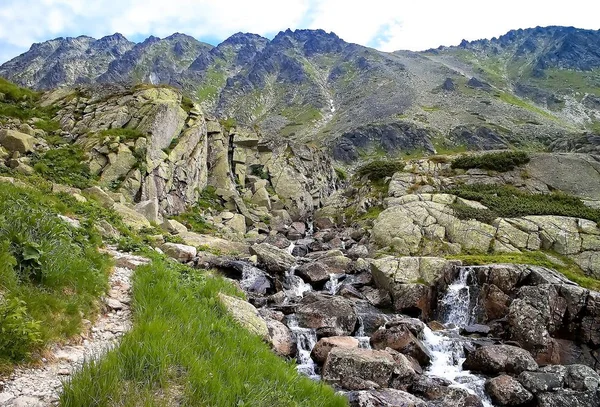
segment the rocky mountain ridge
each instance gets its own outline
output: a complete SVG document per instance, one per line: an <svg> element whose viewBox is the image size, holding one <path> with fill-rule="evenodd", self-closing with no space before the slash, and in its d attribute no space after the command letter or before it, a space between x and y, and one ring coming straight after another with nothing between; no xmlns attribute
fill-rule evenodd
<svg viewBox="0 0 600 407"><path fill-rule="evenodd" d="M350 163L360 158L376 156L383 149L394 154L427 151L521 147L543 148L552 145L559 148L581 151L585 148L570 141L576 136L594 127L598 119L596 64L595 31L551 27L511 32L497 40L473 42L421 53L402 51L386 53L344 41L334 34L318 30L283 30L271 40L252 34L237 33L215 47L178 33L163 39L152 37L137 45L117 34L97 40L86 37L59 39L35 45L26 53L1 66L0 74L20 84L40 88L89 83L161 83L181 88L210 114L233 118L241 125L259 127L264 136L275 139L281 136L299 141L325 144L335 152L336 159ZM572 66L565 62L575 56L586 64Z"/></svg>

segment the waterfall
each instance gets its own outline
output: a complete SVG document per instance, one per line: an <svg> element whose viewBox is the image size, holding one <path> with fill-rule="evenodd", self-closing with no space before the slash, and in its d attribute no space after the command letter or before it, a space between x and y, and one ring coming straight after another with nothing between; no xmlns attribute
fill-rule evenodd
<svg viewBox="0 0 600 407"><path fill-rule="evenodd" d="M492 403L484 390L485 378L473 374L468 371L462 370L462 365L465 361L464 344L467 340L459 335L460 328L466 326L472 322L471 295L468 281L473 269L469 267L461 267L458 278L448 287L447 292L440 302L442 322L453 327L442 331L434 332L425 325L423 343L431 355L431 366L427 369L426 374L443 378L452 382L452 386L464 389L480 398L485 407L492 407Z"/></svg>
<svg viewBox="0 0 600 407"><path fill-rule="evenodd" d="M315 380L320 380L320 376L316 372L316 365L310 356L311 352L317 341L316 331L313 329L299 327L296 316L293 314L286 316L287 325L291 331L297 343L297 371Z"/></svg>
<svg viewBox="0 0 600 407"><path fill-rule="evenodd" d="M285 273L284 278L283 285L286 298L292 300L297 299L303 297L304 293L312 290L312 286L309 284L304 282L301 277L295 275L295 266Z"/></svg>
<svg viewBox="0 0 600 407"><path fill-rule="evenodd" d="M293 255L293 252L295 247L295 243L292 241L288 247L287 246L286 250L290 255Z"/></svg>
<svg viewBox="0 0 600 407"><path fill-rule="evenodd" d="M364 326L364 322L363 321L362 316L358 315L357 317L359 326L354 336L359 342L359 348L371 349L370 341L370 337L365 334Z"/></svg>
<svg viewBox="0 0 600 407"><path fill-rule="evenodd" d="M325 283L325 287L331 295L336 295L337 292L341 284L339 282L341 275L335 274L331 274L329 275L329 279L330 280Z"/></svg>

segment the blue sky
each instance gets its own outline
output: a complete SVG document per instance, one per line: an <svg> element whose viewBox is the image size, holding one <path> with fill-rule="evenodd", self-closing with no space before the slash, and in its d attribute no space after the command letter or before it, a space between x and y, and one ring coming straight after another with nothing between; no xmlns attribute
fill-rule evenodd
<svg viewBox="0 0 600 407"><path fill-rule="evenodd" d="M63 36L88 35L97 38L119 32L131 40L138 41L150 35L164 37L176 32L186 33L206 42L216 44L236 32L253 32L270 38L280 31L289 28L320 28L334 32L345 40L387 51L402 49L421 50L444 45L457 45L463 38L470 40L498 36L511 29L551 25L567 25L591 29L599 29L600 2L593 0L572 0L568 2L551 0L509 0L489 2L478 0L372 0L366 1L338 0L121 0L0 0L0 63L28 50L32 43Z"/></svg>

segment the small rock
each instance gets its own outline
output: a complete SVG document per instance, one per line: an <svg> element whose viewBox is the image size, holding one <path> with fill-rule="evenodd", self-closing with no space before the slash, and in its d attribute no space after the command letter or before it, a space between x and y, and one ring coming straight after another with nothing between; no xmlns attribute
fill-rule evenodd
<svg viewBox="0 0 600 407"><path fill-rule="evenodd" d="M106 298L105 301L106 305L113 310L122 310L123 308L123 304L119 301L113 298Z"/></svg>

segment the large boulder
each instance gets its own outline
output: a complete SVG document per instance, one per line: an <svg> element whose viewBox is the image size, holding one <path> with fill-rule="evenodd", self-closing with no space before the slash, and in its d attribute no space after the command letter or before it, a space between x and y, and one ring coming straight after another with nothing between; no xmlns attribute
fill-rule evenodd
<svg viewBox="0 0 600 407"><path fill-rule="evenodd" d="M318 284L326 282L330 279L330 274L329 268L325 265L317 261L302 265L295 270L296 275L300 276L305 281L312 284Z"/></svg>
<svg viewBox="0 0 600 407"><path fill-rule="evenodd" d="M0 129L0 145L6 148L10 152L17 152L23 154L32 152L36 143L36 139L30 135L13 130L5 129Z"/></svg>
<svg viewBox="0 0 600 407"><path fill-rule="evenodd" d="M519 383L520 382L508 375L501 375L487 380L485 386L487 392L495 403L500 406L522 406L529 402L533 399L533 395Z"/></svg>
<svg viewBox="0 0 600 407"><path fill-rule="evenodd" d="M297 345L294 336L289 328L281 322L267 317L266 321L269 337L269 341L271 344L273 349L277 355L284 357L293 357L297 351Z"/></svg>
<svg viewBox="0 0 600 407"><path fill-rule="evenodd" d="M354 330L357 320L357 315L351 301L341 297L318 295L308 295L303 298L300 306L297 311L298 322L300 326L316 329L319 336L346 336L351 334Z"/></svg>
<svg viewBox="0 0 600 407"><path fill-rule="evenodd" d="M566 373L566 369L562 366L548 366L534 372L528 371L522 372L517 379L527 390L534 394L551 391L562 388L563 386Z"/></svg>
<svg viewBox="0 0 600 407"><path fill-rule="evenodd" d="M348 348L336 347L331 350L324 365L322 374L323 380L329 383L339 385L350 390L358 390L367 389L373 386L371 383L383 387L388 387L394 371L395 362L393 356L384 351L355 348L352 349Z"/></svg>
<svg viewBox="0 0 600 407"><path fill-rule="evenodd" d="M487 374L509 373L514 374L518 374L524 371L537 371L538 365L529 352L519 347L508 345L491 345L482 347L468 354L463 366L464 369L471 370Z"/></svg>
<svg viewBox="0 0 600 407"><path fill-rule="evenodd" d="M268 271L278 273L282 273L290 269L294 265L296 261L294 257L286 251L276 247L267 243L262 243L260 244L256 244L250 247L251 254L256 255L261 263L264 264Z"/></svg>
<svg viewBox="0 0 600 407"><path fill-rule="evenodd" d="M139 213L133 209L123 204L119 203L115 203L112 208L121 216L124 223L128 226L134 229L138 230L144 228L148 228L152 226L145 216Z"/></svg>
<svg viewBox="0 0 600 407"><path fill-rule="evenodd" d="M407 319L394 320L387 323L373 334L370 339L371 346L375 349L382 349L390 348L401 353L412 357L416 360L423 366L428 365L431 359L431 356L423 344L418 338L423 329L423 324L419 320L406 318Z"/></svg>
<svg viewBox="0 0 600 407"><path fill-rule="evenodd" d="M332 349L337 347L348 348L359 348L359 342L356 338L347 336L334 336L320 339L313 348L311 352L311 358L316 362L320 364L324 363L329 353Z"/></svg>
<svg viewBox="0 0 600 407"><path fill-rule="evenodd" d="M259 336L265 340L269 340L269 331L265 320L261 318L256 308L246 301L220 293L218 295L219 300L235 321L252 333Z"/></svg>
<svg viewBox="0 0 600 407"><path fill-rule="evenodd" d="M197 253L197 249L194 247L181 244L169 243L165 243L160 247L166 255L180 262L185 263L193 260Z"/></svg>
<svg viewBox="0 0 600 407"><path fill-rule="evenodd" d="M543 393L537 396L538 407L573 407L577 406L594 407L600 407L600 397L597 391L579 392L566 389L562 389L552 392Z"/></svg>

